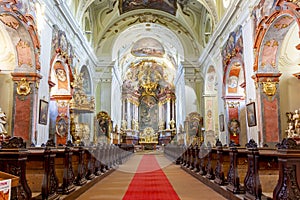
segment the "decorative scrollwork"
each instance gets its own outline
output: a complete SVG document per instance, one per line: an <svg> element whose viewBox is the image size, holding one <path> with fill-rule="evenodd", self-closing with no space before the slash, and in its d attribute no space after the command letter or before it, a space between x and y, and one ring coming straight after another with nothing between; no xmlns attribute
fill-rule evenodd
<svg viewBox="0 0 300 200"><path fill-rule="evenodd" d="M218 139L217 139L216 143L216 147L222 147L223 146L221 141Z"/></svg>
<svg viewBox="0 0 300 200"><path fill-rule="evenodd" d="M252 139L250 139L248 143L246 145L247 148L253 148L253 149L257 148L257 143Z"/></svg>
<svg viewBox="0 0 300 200"><path fill-rule="evenodd" d="M26 148L26 144L21 137L13 137L7 142L3 142L2 145L2 149L6 149L19 148L24 148L24 149Z"/></svg>
<svg viewBox="0 0 300 200"><path fill-rule="evenodd" d="M26 78L22 78L21 81L17 82L17 93L18 95L22 95L27 96L31 91L30 85L32 82L26 80Z"/></svg>
<svg viewBox="0 0 300 200"><path fill-rule="evenodd" d="M278 149L300 149L300 145L298 144L297 143L293 138L284 138L281 143L279 143L276 145Z"/></svg>
<svg viewBox="0 0 300 200"><path fill-rule="evenodd" d="M57 145L55 144L53 139L49 139L46 144L46 147L54 147Z"/></svg>

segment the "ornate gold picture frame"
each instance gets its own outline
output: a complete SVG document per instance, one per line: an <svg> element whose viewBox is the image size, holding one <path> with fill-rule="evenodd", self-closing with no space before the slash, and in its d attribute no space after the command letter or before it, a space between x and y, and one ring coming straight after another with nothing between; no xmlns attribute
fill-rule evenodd
<svg viewBox="0 0 300 200"><path fill-rule="evenodd" d="M48 117L48 102L44 100L40 100L39 109L39 124L47 125Z"/></svg>
<svg viewBox="0 0 300 200"><path fill-rule="evenodd" d="M256 118L255 102L250 102L252 103L249 103L246 105L247 117L248 126L251 127L252 127L257 125Z"/></svg>

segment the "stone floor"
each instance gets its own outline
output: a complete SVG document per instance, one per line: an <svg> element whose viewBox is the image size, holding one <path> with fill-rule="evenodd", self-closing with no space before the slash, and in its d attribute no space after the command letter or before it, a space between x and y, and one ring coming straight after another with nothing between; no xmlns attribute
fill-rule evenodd
<svg viewBox="0 0 300 200"><path fill-rule="evenodd" d="M141 152L132 157L124 164L119 166L119 168L111 174L106 177L77 198L79 200L97 200L101 199L108 200L121 200L125 193L132 179L140 161L143 155L143 153ZM188 174L180 168L180 166L172 164L169 160L164 157L162 153L149 151L145 153L155 154L158 162L164 172L168 178L174 189L182 200L202 200L221 200L225 198L200 182L200 181Z"/></svg>

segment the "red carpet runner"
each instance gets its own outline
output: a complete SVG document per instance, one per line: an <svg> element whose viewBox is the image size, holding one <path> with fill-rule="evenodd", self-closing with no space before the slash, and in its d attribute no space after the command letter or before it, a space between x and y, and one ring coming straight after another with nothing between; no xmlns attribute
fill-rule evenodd
<svg viewBox="0 0 300 200"><path fill-rule="evenodd" d="M159 165L154 155L144 155L138 167L137 171L130 184L126 193L123 198L123 200L178 200L180 199L174 190L163 171L161 170Z"/></svg>

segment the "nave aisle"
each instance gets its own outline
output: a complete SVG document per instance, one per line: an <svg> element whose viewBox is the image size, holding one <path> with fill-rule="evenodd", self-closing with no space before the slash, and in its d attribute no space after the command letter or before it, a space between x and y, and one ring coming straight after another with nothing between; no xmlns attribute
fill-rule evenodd
<svg viewBox="0 0 300 200"><path fill-rule="evenodd" d="M127 162L122 165L120 165L118 169L110 175L106 177L91 188L79 197L78 196L77 200L122 200L138 168L139 164L142 159L144 155L142 154L134 154ZM180 199L185 200L192 200L199 199L208 200L206 199L215 200L219 200L226 199L219 194L215 192L210 188L206 186L196 179L182 170L179 165L175 165L166 158L161 154L157 154L147 153L148 156L150 154L156 157L157 162L166 176ZM144 196L141 200L145 200L156 199L150 194ZM135 198L134 200L139 200Z"/></svg>

